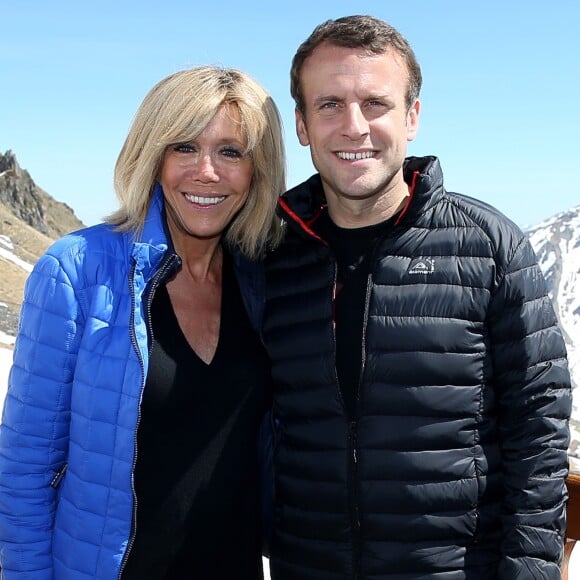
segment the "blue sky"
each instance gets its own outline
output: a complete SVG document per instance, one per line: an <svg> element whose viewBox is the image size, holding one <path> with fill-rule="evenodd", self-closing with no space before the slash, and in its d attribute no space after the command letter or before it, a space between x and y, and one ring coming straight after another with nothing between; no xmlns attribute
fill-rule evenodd
<svg viewBox="0 0 580 580"><path fill-rule="evenodd" d="M0 59L0 153L11 149L39 186L59 200L68 203L88 226L117 207L112 185L112 169L135 111L148 90L160 79L180 69L206 63L237 67L251 74L272 94L282 113L285 126L289 187L299 183L313 172L308 151L298 144L294 130L293 104L289 95L289 66L295 50L317 24L327 19L355 13L373 14L395 25L412 43L423 70L422 110L419 137L408 147L411 155L433 154L440 157L448 189L478 197L499 208L521 226L531 225L580 203L580 102L580 3L576 0L513 0L474 2L467 0L380 0L352 2L322 0L221 2L104 0L99 2L16 0L3 0L1 12Z"/></svg>

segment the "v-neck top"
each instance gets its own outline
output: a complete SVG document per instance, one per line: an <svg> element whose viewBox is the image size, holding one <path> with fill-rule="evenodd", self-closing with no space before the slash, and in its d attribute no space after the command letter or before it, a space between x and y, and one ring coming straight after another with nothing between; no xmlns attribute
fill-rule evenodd
<svg viewBox="0 0 580 580"><path fill-rule="evenodd" d="M136 535L123 575L123 580L146 578L172 580L187 578L253 580L262 578L259 484L257 456L258 425L271 400L270 369L268 358L246 315L230 258L224 256L220 329L217 351L208 365L192 350L179 326L165 286L159 287L154 296L152 308L153 341L149 369L142 401L137 440L137 460L134 475L137 500Z"/></svg>

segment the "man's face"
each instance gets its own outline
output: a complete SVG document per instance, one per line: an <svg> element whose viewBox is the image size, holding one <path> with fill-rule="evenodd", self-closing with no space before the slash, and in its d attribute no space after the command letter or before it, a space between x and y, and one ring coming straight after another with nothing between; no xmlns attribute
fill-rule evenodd
<svg viewBox="0 0 580 580"><path fill-rule="evenodd" d="M301 145L309 145L313 164L321 175L330 210L334 206L357 213L380 210L386 198L398 198L407 192L402 175L402 166L407 150L407 143L415 137L418 128L419 104L418 100L408 110L405 99L408 85L408 73L405 61L392 49L381 55L370 55L365 50L339 47L323 42L305 62L301 74L301 85L304 97L305 112L296 111L296 130Z"/></svg>

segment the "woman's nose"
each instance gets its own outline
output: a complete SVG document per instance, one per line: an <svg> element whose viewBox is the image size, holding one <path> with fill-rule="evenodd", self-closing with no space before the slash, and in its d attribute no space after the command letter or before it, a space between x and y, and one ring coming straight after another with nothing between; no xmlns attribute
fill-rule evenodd
<svg viewBox="0 0 580 580"><path fill-rule="evenodd" d="M195 169L200 180L208 182L215 181L219 181L219 176L213 159L211 153L207 153L203 154L200 154L197 161L195 165Z"/></svg>

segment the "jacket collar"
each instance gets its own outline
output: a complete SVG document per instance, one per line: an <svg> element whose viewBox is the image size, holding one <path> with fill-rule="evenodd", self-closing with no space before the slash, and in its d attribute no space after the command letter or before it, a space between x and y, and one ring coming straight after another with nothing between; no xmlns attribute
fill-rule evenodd
<svg viewBox="0 0 580 580"><path fill-rule="evenodd" d="M156 269L168 250L173 250L171 239L166 229L164 213L164 198L162 189L160 184L156 183L151 199L145 221L139 239L136 240L133 245L132 255L137 265L137 268L143 271L144 275Z"/></svg>
<svg viewBox="0 0 580 580"><path fill-rule="evenodd" d="M436 204L444 193L442 172L438 158L433 156L424 157L408 157L404 163L404 177L411 190L411 199L399 217L397 223L412 223L429 208ZM286 192L278 202L278 214L290 224L294 224L310 235L314 235L310 227L326 206L326 201L323 190L320 174L315 174L309 179Z"/></svg>
<svg viewBox="0 0 580 580"><path fill-rule="evenodd" d="M156 183L154 187L146 217L138 243L153 245L154 246L167 245L170 239L170 237L166 229L164 213L164 198L163 191L160 184Z"/></svg>

